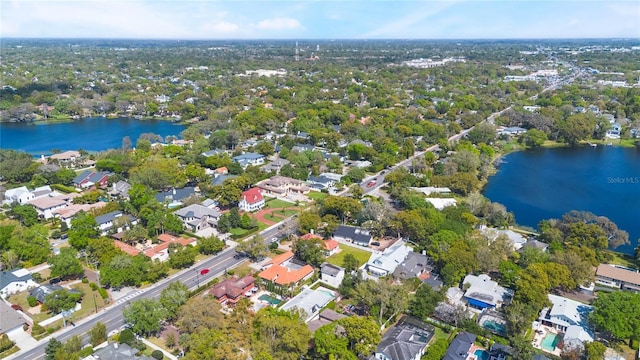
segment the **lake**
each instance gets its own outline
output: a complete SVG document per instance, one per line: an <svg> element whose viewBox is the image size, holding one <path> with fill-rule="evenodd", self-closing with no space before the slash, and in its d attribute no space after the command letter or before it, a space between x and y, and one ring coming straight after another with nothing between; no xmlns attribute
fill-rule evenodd
<svg viewBox="0 0 640 360"><path fill-rule="evenodd" d="M68 122L57 122L49 123L45 122L27 123L0 123L0 147L4 149L12 149L21 150L37 156L50 154L52 149L69 150L76 150L80 148L89 151L98 151L121 147L123 137L129 136L134 146L139 136L143 133L153 133L165 137L170 135L179 136L180 132L185 129L185 125L179 125L163 120L139 120L131 118L114 118L97 117L93 118L85 118Z"/></svg>
<svg viewBox="0 0 640 360"><path fill-rule="evenodd" d="M511 153L503 158L503 162L499 165L497 174L491 177L484 191L484 195L492 201L505 205L509 211L514 212L517 224L536 228L540 220L559 217L571 210L589 211L597 215L606 216L617 224L619 228L629 232L630 245L620 246L615 250L632 254L640 236L640 150L636 149L607 146L595 148L590 147L543 149Z"/></svg>

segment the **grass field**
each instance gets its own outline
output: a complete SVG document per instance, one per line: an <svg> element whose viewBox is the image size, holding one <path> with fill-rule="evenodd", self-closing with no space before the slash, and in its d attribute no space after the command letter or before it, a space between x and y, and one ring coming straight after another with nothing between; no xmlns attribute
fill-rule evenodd
<svg viewBox="0 0 640 360"><path fill-rule="evenodd" d="M328 195L329 194L320 192L314 191L312 191L305 195L311 199L316 201L321 200L328 196Z"/></svg>
<svg viewBox="0 0 640 360"><path fill-rule="evenodd" d="M327 262L331 263L331 264L339 266L343 266L344 257L348 254L352 254L358 261L359 265L363 265L370 259L371 253L367 251L358 249L344 244L339 244L341 251L338 253L327 258Z"/></svg>

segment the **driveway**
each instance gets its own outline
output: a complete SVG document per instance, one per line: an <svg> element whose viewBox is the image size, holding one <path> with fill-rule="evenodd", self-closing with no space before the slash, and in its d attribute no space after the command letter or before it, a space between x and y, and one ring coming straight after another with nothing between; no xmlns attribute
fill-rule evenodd
<svg viewBox="0 0 640 360"><path fill-rule="evenodd" d="M18 345L19 348L24 349L28 349L36 347L38 343L32 336L24 331L22 327L18 327L20 328L12 330L7 332L7 336Z"/></svg>

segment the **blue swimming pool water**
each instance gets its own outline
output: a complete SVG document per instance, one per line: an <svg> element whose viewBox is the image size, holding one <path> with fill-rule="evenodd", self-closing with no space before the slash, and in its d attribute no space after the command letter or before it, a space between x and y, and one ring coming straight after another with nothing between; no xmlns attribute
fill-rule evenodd
<svg viewBox="0 0 640 360"><path fill-rule="evenodd" d="M500 323L492 320L488 320L483 322L482 326L487 329L490 330L494 331L498 333L504 334L506 333L506 329L505 324Z"/></svg>
<svg viewBox="0 0 640 360"><path fill-rule="evenodd" d="M543 350L550 351L550 352L554 351L561 338L560 335L552 333L547 333L543 339L541 343L541 346Z"/></svg>
<svg viewBox="0 0 640 360"><path fill-rule="evenodd" d="M488 352L484 350L478 349L479 350L475 350L474 354L475 354L478 360L488 360L490 356Z"/></svg>

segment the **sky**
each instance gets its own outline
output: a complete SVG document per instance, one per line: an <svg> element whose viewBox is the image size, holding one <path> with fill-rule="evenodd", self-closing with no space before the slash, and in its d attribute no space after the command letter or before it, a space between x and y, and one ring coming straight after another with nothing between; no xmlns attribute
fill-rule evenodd
<svg viewBox="0 0 640 360"><path fill-rule="evenodd" d="M245 0L68 0L62 1L0 0L0 38L120 38L143 39L447 39L588 38L640 38L640 0L618 0L606 1L584 0L545 0L541 1L519 0L346 0L289 0L285 1Z"/></svg>

